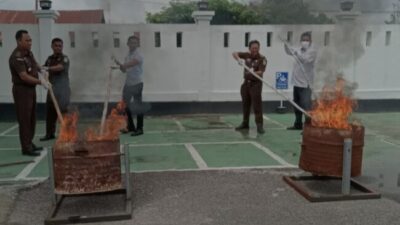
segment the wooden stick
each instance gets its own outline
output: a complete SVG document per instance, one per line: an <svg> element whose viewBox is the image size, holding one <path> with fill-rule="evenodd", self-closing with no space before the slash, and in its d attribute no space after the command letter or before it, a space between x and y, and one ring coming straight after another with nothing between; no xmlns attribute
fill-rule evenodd
<svg viewBox="0 0 400 225"><path fill-rule="evenodd" d="M108 108L108 105L110 97L111 90L112 72L113 68L110 67L109 74L108 73L107 91L105 98L103 109L102 117L101 121L100 130L100 136L102 136L104 131L105 126L105 122Z"/></svg>
<svg viewBox="0 0 400 225"><path fill-rule="evenodd" d="M311 118L312 118L312 116L297 104L292 100L285 95L285 94L278 90L273 86L266 81L258 75L243 63L238 60L240 66L241 65L243 67L255 77L259 80L261 81L267 86L273 90L279 95L281 96L288 101L296 108L307 116Z"/></svg>
<svg viewBox="0 0 400 225"><path fill-rule="evenodd" d="M61 111L59 107L58 101L57 100L54 94L54 93L53 89L51 85L49 85L48 91L49 89L50 96L53 102L53 104L55 108L58 118L61 124L63 124L64 123ZM46 71L45 78L49 83L49 81L48 77L49 77L48 73Z"/></svg>

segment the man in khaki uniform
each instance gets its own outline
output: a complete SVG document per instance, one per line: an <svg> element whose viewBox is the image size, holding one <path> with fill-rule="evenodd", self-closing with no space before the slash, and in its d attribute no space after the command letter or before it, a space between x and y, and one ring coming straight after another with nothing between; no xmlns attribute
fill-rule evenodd
<svg viewBox="0 0 400 225"><path fill-rule="evenodd" d="M31 51L32 39L26 30L18 30L15 36L17 43L17 47L12 53L9 59L9 67L11 72L13 85L12 90L15 106L19 128L19 133L22 153L23 155L36 156L41 155L37 152L43 148L36 147L32 142L35 133L36 117L36 85L40 84L47 88L51 85L46 80L41 77L39 78L38 74L40 67L36 61Z"/></svg>
<svg viewBox="0 0 400 225"><path fill-rule="evenodd" d="M63 52L63 43L62 39L58 38L54 38L52 41L51 47L53 51L53 55L49 56L45 63L45 67L49 72L49 80L53 88L54 94L60 109L61 113L67 113L70 100L70 96L69 73L69 67L70 63L68 58ZM51 98L50 94L48 92L46 102L46 135L39 140L44 141L50 140L55 138L56 124L58 116L53 102Z"/></svg>
<svg viewBox="0 0 400 225"><path fill-rule="evenodd" d="M243 121L241 125L236 128L236 130L249 130L249 120L250 114L251 106L252 104L255 116L255 120L257 127L257 132L261 134L265 133L263 126L262 99L262 82L255 77L249 72L246 70L244 70L244 82L241 87L241 92L243 111ZM257 74L258 76L263 77L267 64L267 60L264 56L259 53L260 43L256 40L254 40L249 43L249 52L234 52L233 57L238 61L243 59L245 64Z"/></svg>

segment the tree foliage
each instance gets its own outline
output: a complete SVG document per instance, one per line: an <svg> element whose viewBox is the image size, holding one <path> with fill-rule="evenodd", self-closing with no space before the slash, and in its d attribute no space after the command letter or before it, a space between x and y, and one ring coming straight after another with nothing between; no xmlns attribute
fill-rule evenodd
<svg viewBox="0 0 400 225"><path fill-rule="evenodd" d="M316 16L311 14L307 5L301 0L263 0L258 4L243 4L233 0L209 0L209 9L215 11L215 15L210 24L318 24L333 23L333 21L323 14ZM191 13L197 9L197 5L195 1L191 2L181 2L171 1L169 7L163 8L162 12L154 13L147 13L146 20L150 23L194 23Z"/></svg>
<svg viewBox="0 0 400 225"><path fill-rule="evenodd" d="M398 2L392 4L393 10L391 14L390 15L390 19L387 21L384 22L387 24L400 24L400 0L398 0Z"/></svg>
<svg viewBox="0 0 400 225"><path fill-rule="evenodd" d="M263 0L261 4L257 7L259 11L262 16L263 23L272 24L323 24L332 23L334 22L325 15L321 13L316 16L310 13L308 5L301 0Z"/></svg>

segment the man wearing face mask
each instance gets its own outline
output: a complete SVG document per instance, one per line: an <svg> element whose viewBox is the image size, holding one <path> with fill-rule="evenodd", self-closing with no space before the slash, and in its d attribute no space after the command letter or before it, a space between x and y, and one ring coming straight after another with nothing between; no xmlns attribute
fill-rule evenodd
<svg viewBox="0 0 400 225"><path fill-rule="evenodd" d="M306 32L301 35L301 44L300 48L296 49L292 49L285 43L285 50L287 54L293 56L295 59L295 63L293 68L292 77L291 81L294 87L293 92L293 101L297 104L302 108L307 111L311 109L312 103L311 99L313 82L314 78L314 66L317 55L317 51L313 48L312 43L312 37L311 32ZM286 128L289 130L303 130L303 113L296 108L294 109L295 117L295 121L293 126ZM306 117L306 122L308 119Z"/></svg>
<svg viewBox="0 0 400 225"><path fill-rule="evenodd" d="M265 133L263 126L262 99L262 82L255 77L249 72L246 70L244 70L244 82L241 87L241 92L243 112L243 120L240 126L237 127L236 130L249 130L249 119L250 115L251 105L253 105L253 109L255 116L255 120L257 127L257 132L261 134ZM267 60L264 56L259 53L260 43L256 40L254 40L249 43L249 52L234 52L233 55L234 59L238 61L243 59L245 64L257 74L258 76L263 77L267 64Z"/></svg>
<svg viewBox="0 0 400 225"><path fill-rule="evenodd" d="M137 136L143 134L143 124L144 116L142 111L137 114L137 126L135 127L133 120L132 113L129 107L132 97L136 106L140 106L142 102L143 80L143 71L142 67L143 63L143 56L140 54L138 49L139 45L139 38L135 36L129 36L127 44L129 48L129 52L125 59L124 63L120 63L117 59L115 62L120 68L122 72L126 73L126 79L125 84L123 90L123 100L126 104L127 124L127 128L121 131L124 133L132 132L131 136Z"/></svg>

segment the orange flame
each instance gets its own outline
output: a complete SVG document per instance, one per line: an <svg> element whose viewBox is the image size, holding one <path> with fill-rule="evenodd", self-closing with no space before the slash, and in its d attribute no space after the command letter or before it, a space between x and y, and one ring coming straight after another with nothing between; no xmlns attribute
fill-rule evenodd
<svg viewBox="0 0 400 225"><path fill-rule="evenodd" d="M100 128L98 129L90 128L86 130L85 135L85 139L88 141L112 140L114 140L118 139L120 130L126 126L126 122L124 114L126 105L125 104L125 103L121 101L117 105L111 112L107 119L106 118L103 134L100 134Z"/></svg>
<svg viewBox="0 0 400 225"><path fill-rule="evenodd" d="M316 102L313 109L310 113L312 120L312 125L316 127L330 128L351 130L351 126L349 122L349 117L352 113L353 109L356 105L356 102L344 93L345 84L346 81L342 78L338 78L334 87L330 86L324 86L322 93L320 97Z"/></svg>
<svg viewBox="0 0 400 225"><path fill-rule="evenodd" d="M77 125L78 117L78 113L76 112L72 112L74 113L66 114L63 117L63 122L61 125L60 132L59 136L57 140L57 143L64 142L73 142L77 141L78 137Z"/></svg>

